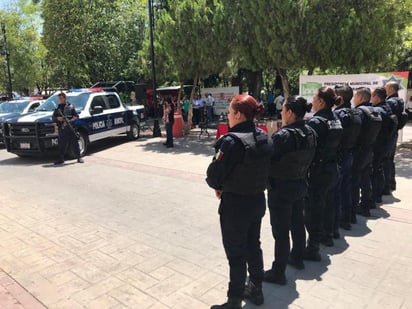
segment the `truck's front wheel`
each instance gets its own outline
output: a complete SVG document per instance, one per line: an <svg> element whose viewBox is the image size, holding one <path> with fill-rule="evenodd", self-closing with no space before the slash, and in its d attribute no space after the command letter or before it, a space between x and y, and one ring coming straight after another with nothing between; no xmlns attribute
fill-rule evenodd
<svg viewBox="0 0 412 309"><path fill-rule="evenodd" d="M88 145L88 138L87 134L83 133L84 132L79 132L80 137L78 141L79 148L80 152L80 156L82 157L87 153ZM70 147L68 154L70 158L76 159L77 157L76 153L72 147Z"/></svg>
<svg viewBox="0 0 412 309"><path fill-rule="evenodd" d="M137 140L140 136L140 125L137 123L135 122L131 125L130 130L128 133L128 137L132 140Z"/></svg>
<svg viewBox="0 0 412 309"><path fill-rule="evenodd" d="M79 132L80 137L78 141L80 152L80 156L82 157L87 153L88 145L88 138L86 134L82 132Z"/></svg>

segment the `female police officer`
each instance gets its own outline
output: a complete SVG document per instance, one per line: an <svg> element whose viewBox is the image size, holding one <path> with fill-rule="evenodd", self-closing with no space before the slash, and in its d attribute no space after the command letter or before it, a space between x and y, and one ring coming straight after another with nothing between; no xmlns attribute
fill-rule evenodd
<svg viewBox="0 0 412 309"><path fill-rule="evenodd" d="M216 195L220 200L219 212L223 243L230 268L230 279L228 293L228 300L225 304L212 306L213 309L236 309L241 308L241 302L244 297L248 298L257 305L264 303L261 285L264 275L262 251L260 245L260 238L261 220L264 215L266 203L264 192L267 185L268 169L272 152L272 146L270 140L265 132L256 128L253 119L264 109L254 98L248 95L239 95L234 97L230 104L228 118L230 128L228 133L216 142L215 148L216 153L212 162L208 168L206 181L211 188L215 189ZM246 269L248 265L250 279L245 289Z"/></svg>
<svg viewBox="0 0 412 309"><path fill-rule="evenodd" d="M332 88L322 87L317 90L313 100L314 117L309 120L308 124L317 133L317 146L314 160L309 170L309 176L308 199L305 208L305 216L306 226L309 236L307 246L304 253L304 260L320 261L319 246L321 242L328 245L333 245L334 217L335 210L334 201L334 191L337 183L338 177L337 152L343 132L342 126L340 122L332 111L332 106L340 100L336 95Z"/></svg>
<svg viewBox="0 0 412 309"><path fill-rule="evenodd" d="M268 190L268 202L273 236L275 240L275 259L270 270L265 272L264 281L282 285L286 284L285 270L289 258L289 264L299 269L303 269L304 265L302 260L305 247L304 202L307 191L307 175L309 167L314 157L316 148L316 136L313 130L304 122L303 118L310 107L303 97L290 96L284 104L282 111L282 120L283 128L272 136L274 152L272 156L270 168ZM289 256L290 248L289 231L291 231L293 242L293 248Z"/></svg>

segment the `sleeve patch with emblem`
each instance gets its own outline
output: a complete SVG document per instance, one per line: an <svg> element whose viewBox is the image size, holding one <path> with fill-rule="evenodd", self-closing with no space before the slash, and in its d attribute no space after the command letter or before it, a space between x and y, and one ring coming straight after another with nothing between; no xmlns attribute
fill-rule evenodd
<svg viewBox="0 0 412 309"><path fill-rule="evenodd" d="M219 151L215 154L215 159L216 161L220 161L222 158L224 154L221 150L217 150Z"/></svg>

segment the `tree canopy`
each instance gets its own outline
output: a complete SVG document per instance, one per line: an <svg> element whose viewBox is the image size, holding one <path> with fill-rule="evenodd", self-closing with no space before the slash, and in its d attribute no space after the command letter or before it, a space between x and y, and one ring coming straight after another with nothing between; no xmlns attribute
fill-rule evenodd
<svg viewBox="0 0 412 309"><path fill-rule="evenodd" d="M188 80L206 79L213 74L215 80L229 80L237 74L240 81L260 83L253 91L256 95L270 72L278 72L285 81L290 70L295 77L299 71L316 72L350 73L398 70L411 70L411 54L412 0L286 0L280 1L263 0L155 0L155 43L156 67L160 84L166 82L182 83ZM69 0L11 0L7 8L0 9L0 19L5 23L14 89L22 91L34 88L88 86L97 81L125 79L139 81L151 80L148 28L147 0ZM0 87L6 89L7 75L5 70L0 70Z"/></svg>

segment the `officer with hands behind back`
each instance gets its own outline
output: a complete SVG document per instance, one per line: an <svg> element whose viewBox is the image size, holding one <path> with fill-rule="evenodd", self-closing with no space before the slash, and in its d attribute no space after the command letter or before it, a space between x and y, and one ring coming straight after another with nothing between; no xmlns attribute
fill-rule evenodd
<svg viewBox="0 0 412 309"><path fill-rule="evenodd" d="M334 110L335 114L342 123L343 131L341 142L339 146L338 153L339 178L335 193L336 209L334 238L339 238L339 226L346 230L350 230L351 229L352 197L352 178L353 150L354 148L361 129L361 115L359 110L351 108L351 102L353 95L353 91L351 87L347 85L334 87L336 94L340 99Z"/></svg>
<svg viewBox="0 0 412 309"><path fill-rule="evenodd" d="M68 148L72 149L77 159L77 163L84 163L84 162L80 155L80 151L78 142L76 134L73 130L73 126L70 128L66 121L68 121L72 124L76 120L79 118L74 106L67 102L66 94L62 92L58 96L59 103L53 114L53 121L57 123L58 129L59 158L59 160L55 162L55 165L59 165L64 163L65 159L65 155Z"/></svg>
<svg viewBox="0 0 412 309"><path fill-rule="evenodd" d="M317 90L313 99L313 109L315 112L314 117L309 120L308 124L317 133L317 145L315 157L309 171L309 182L307 202L305 206L305 221L308 234L308 242L303 257L305 260L320 261L319 247L321 242L328 246L333 245L333 236L335 217L335 190L338 179L337 153L340 143L343 131L341 123L332 111L332 107L337 103L339 99L332 88L322 87Z"/></svg>
<svg viewBox="0 0 412 309"><path fill-rule="evenodd" d="M394 160L396 151L398 136L398 130L401 130L406 124L408 120L408 116L405 110L405 104L402 98L400 98L398 93L399 89L399 83L392 81L385 84L385 89L387 94L386 103L390 106L392 111L396 116L398 120L398 125L397 130L393 137L392 142L391 149L388 157L385 161L384 164L385 184L383 194L386 195L390 195L392 191L396 191L395 168L395 164Z"/></svg>
<svg viewBox="0 0 412 309"><path fill-rule="evenodd" d="M271 159L268 188L268 202L273 236L275 240L275 258L271 269L265 272L264 281L282 285L286 284L285 270L288 263L298 269L304 269L303 254L305 247L305 231L303 210L308 187L307 180L308 170L316 152L316 135L312 128L305 124L303 119L307 111L310 111L311 107L303 97L289 96L283 105L282 114L282 129L272 135L273 146L274 152ZM293 247L290 253L289 231L292 235Z"/></svg>
<svg viewBox="0 0 412 309"><path fill-rule="evenodd" d="M398 122L397 116L392 112L391 108L386 101L386 90L382 87L378 87L373 90L371 98L371 103L380 114L382 118L382 126L377 138L374 149L373 168L372 184L373 192L374 202L378 203L382 203L382 198L386 181L385 180L384 166L386 161L389 160L390 155L393 150L393 144L397 134ZM373 208L377 207L375 203L372 207Z"/></svg>
<svg viewBox="0 0 412 309"><path fill-rule="evenodd" d="M222 305L214 305L211 309L241 309L242 298L247 298L253 303L257 305L263 304L264 300L262 289L262 283L264 275L262 250L260 244L261 220L265 213L266 203L264 191L267 185L270 159L273 149L271 141L265 132L255 127L254 118L263 111L263 106L258 104L252 96L246 95L237 95L231 101L228 114L229 132L217 141L215 148L215 155L212 162L208 167L206 180L209 186L215 190L217 196L220 200L219 213L223 244L230 268L230 281L227 295L229 300ZM248 268L250 279L245 287L245 282Z"/></svg>
<svg viewBox="0 0 412 309"><path fill-rule="evenodd" d="M382 119L380 113L370 104L371 92L369 88L361 88L356 91L353 102L356 109L361 112L361 130L357 139L353 153L354 159L352 169L352 202L351 223L357 223L356 213L366 217L370 217L370 209L374 206L374 202L372 192L372 173L373 151L374 146L382 125Z"/></svg>

